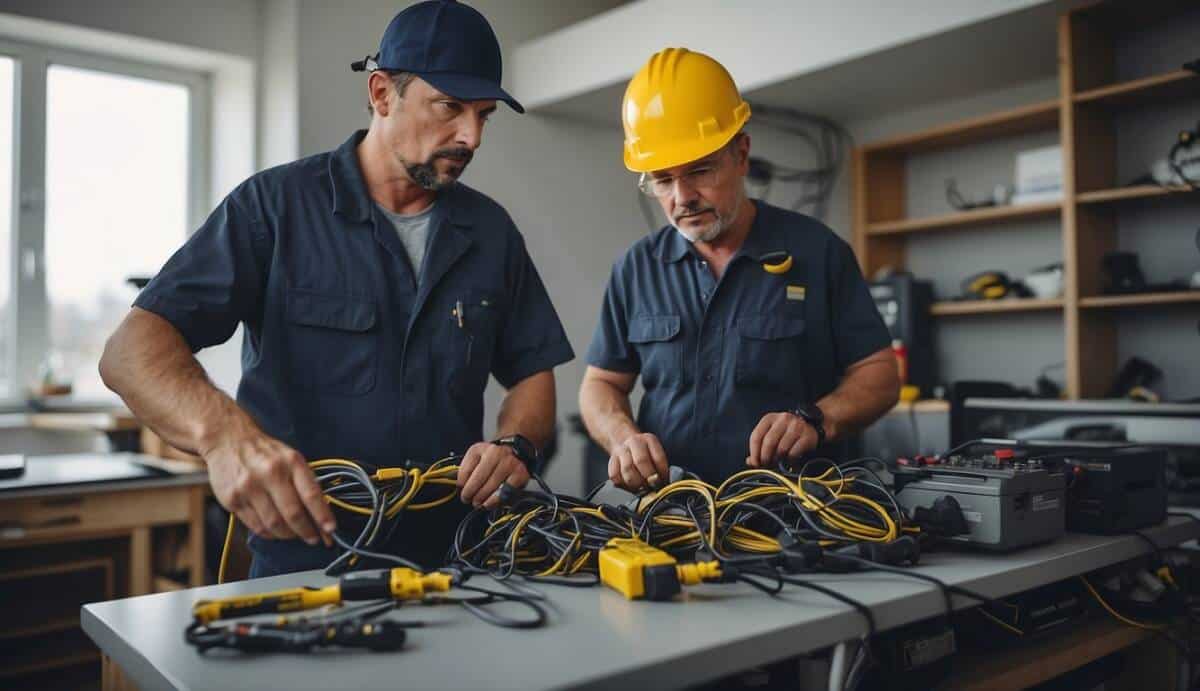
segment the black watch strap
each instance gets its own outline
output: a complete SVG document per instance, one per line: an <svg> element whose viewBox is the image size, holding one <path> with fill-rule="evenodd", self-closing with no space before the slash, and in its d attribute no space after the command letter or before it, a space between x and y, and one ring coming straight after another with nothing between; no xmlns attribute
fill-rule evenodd
<svg viewBox="0 0 1200 691"><path fill-rule="evenodd" d="M493 440L491 443L497 445L506 446L512 449L515 456L525 464L531 470L535 467L538 456L538 452L536 446L527 438L519 434L513 434Z"/></svg>
<svg viewBox="0 0 1200 691"><path fill-rule="evenodd" d="M823 446L826 441L826 434L823 423L824 419L823 413L816 405L806 404L800 404L791 412L802 419L816 431L818 439L817 448Z"/></svg>

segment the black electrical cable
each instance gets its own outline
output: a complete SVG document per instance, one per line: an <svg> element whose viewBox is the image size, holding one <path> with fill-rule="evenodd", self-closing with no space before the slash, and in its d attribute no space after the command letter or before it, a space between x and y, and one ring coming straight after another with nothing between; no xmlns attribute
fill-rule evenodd
<svg viewBox="0 0 1200 691"><path fill-rule="evenodd" d="M778 577L785 583L814 590L850 606L860 613L866 622L867 626L867 639L873 638L877 631L875 618L869 607L862 603L827 587L781 573Z"/></svg>
<svg viewBox="0 0 1200 691"><path fill-rule="evenodd" d="M500 627L521 629L536 628L544 625L548 618L546 610L536 599L519 594L496 591L477 586L458 584L457 589L478 593L483 596L476 598L438 598L443 601L455 601L472 614L484 621ZM521 619L502 616L490 611L487 607L496 603L520 603L534 612L533 619Z"/></svg>

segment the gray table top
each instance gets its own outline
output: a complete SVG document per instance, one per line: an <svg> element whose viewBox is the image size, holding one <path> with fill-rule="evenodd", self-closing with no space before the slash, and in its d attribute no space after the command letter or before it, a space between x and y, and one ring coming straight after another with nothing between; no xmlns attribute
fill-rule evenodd
<svg viewBox="0 0 1200 691"><path fill-rule="evenodd" d="M0 501L36 497L60 496L66 494L76 495L162 487L203 485L208 483L208 474L204 468L189 469L183 464L137 453L80 453L76 454L33 455L26 456L26 472L19 478L0 480Z"/></svg>
<svg viewBox="0 0 1200 691"><path fill-rule="evenodd" d="M331 582L316 571L84 605L82 628L145 691L154 689L467 688L559 689L568 688L677 688L859 637L866 629L857 612L816 592L791 586L774 599L744 585L697 585L674 602L630 602L611 589L538 586L553 602L550 625L536 630L505 630L486 625L458 607L404 607L391 617L432 622L430 626L411 630L405 650L393 653L326 650L306 655L250 656L217 651L202 656L184 642L183 632L194 600ZM997 598L1083 573L1146 553L1147 545L1134 536L1104 537L1069 533L1057 542L1008 554L942 553L927 554L917 570ZM944 599L934 587L903 576L875 573L808 577L871 606L881 630L933 616L944 610ZM1163 546L1200 537L1200 523L1172 516L1166 524L1144 531ZM955 598L959 608L973 603Z"/></svg>

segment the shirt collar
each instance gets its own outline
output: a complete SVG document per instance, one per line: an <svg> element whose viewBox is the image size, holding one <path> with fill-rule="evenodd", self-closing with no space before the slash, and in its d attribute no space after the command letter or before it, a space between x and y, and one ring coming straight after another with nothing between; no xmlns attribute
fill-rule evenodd
<svg viewBox="0 0 1200 691"><path fill-rule="evenodd" d="M370 197L358 162L357 147L367 134L367 130L358 130L332 153L329 160L329 176L332 194L334 213L364 224L370 220L374 202ZM474 224L474 217L468 204L457 203L462 197L461 182L438 192L433 209L433 221L443 218L458 226L468 226Z"/></svg>
<svg viewBox="0 0 1200 691"><path fill-rule="evenodd" d="M768 204L762 203L757 200L749 200L756 206L756 213L751 228L740 249L734 256L734 260L744 256L756 262L760 256L768 252L786 249L779 234L779 224L773 222L769 217L771 213L771 208Z"/></svg>
<svg viewBox="0 0 1200 691"><path fill-rule="evenodd" d="M659 259L665 263L674 263L680 261L688 254L693 251L691 244L674 226L669 226L667 231L664 235L659 248Z"/></svg>

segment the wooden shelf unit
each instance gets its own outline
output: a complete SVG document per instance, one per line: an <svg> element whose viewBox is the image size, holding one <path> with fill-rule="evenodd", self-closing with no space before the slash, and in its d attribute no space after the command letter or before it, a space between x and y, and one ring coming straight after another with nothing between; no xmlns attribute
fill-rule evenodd
<svg viewBox="0 0 1200 691"><path fill-rule="evenodd" d="M1118 249L1115 210L1126 204L1157 204L1200 197L1195 191L1180 187L1163 188L1151 185L1118 187L1116 164L1116 118L1120 110L1149 107L1200 94L1200 75L1181 69L1124 81L1116 80L1116 38L1138 28L1165 21L1188 8L1189 3L1172 0L1147 0L1134 6L1097 1L1058 16L1059 97L857 147L852 158L853 246L865 275L871 276L883 267L905 268L908 238L917 233L960 231L987 225L1010 224L1016 229L1031 220L1058 217L1063 251L1064 295L1053 300L951 301L934 303L932 313L935 317L1059 311L1064 327L1066 393L1073 399L1104 395L1109 375L1117 370L1117 333L1113 310L1200 306L1200 291L1124 296L1102 296L1100 265L1105 254ZM946 148L966 147L1020 134L1057 131L1064 158L1063 201L1059 202L981 209L924 218L908 218L906 168L910 156Z"/></svg>

